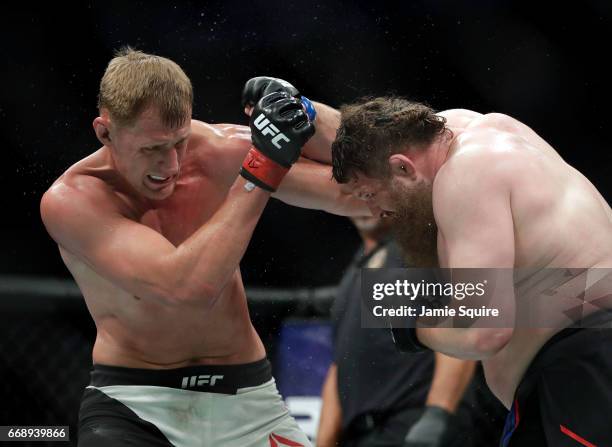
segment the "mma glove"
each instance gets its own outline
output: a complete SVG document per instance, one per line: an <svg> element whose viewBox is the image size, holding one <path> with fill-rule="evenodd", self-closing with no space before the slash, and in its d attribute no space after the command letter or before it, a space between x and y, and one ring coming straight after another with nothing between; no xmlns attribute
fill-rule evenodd
<svg viewBox="0 0 612 447"><path fill-rule="evenodd" d="M422 415L416 423L411 428L408 432L404 441L403 447L449 447L455 445L461 433L460 425L457 416L438 406L426 406Z"/></svg>
<svg viewBox="0 0 612 447"><path fill-rule="evenodd" d="M291 96L285 91L276 91L261 98L254 106L249 125L251 130L252 146L243 163L240 173L248 181L261 188L271 192L276 191L284 176L292 165L300 156L302 147L315 132L314 124L309 120L299 100Z"/></svg>
<svg viewBox="0 0 612 447"><path fill-rule="evenodd" d="M264 76L260 76L249 79L245 84L242 93L242 106L244 107L248 106L252 107L262 98L273 92L286 92L290 97L300 98L300 93L293 85L282 79Z"/></svg>
<svg viewBox="0 0 612 447"><path fill-rule="evenodd" d="M297 88L288 82L282 79L265 76L260 76L249 79L245 84L242 93L241 102L243 107L253 107L260 99L269 94L275 92L285 92L290 96L299 99L310 120L314 122L316 115L316 111L310 100L300 94Z"/></svg>

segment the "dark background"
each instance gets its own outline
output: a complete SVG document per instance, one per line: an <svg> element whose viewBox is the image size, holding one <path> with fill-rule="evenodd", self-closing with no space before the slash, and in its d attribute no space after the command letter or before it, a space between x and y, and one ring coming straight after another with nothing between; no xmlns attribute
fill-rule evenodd
<svg viewBox="0 0 612 447"><path fill-rule="evenodd" d="M95 329L77 292L63 292L67 285L50 281L13 281L3 275L69 277L55 246L43 228L37 207L42 194L67 167L100 147L90 126L95 116L98 82L114 50L126 44L176 60L191 77L195 90L194 118L213 123L227 122L246 123L239 102L243 82L255 75L275 75L293 82L307 97L336 106L364 95L398 94L425 101L437 109L465 107L481 112L499 111L520 118L547 139L567 161L590 178L609 202L612 198L608 112L612 3L608 0L590 0L566 4L556 2L491 0L453 1L303 1L127 2L4 2L0 12L0 203L0 423L32 425L70 424L74 442L77 407L91 362L91 346ZM309 287L336 283L359 240L347 219L289 207L271 200L256 231L242 265L246 286ZM272 359L281 322L289 314L311 315L317 313L302 302L251 300L251 315Z"/></svg>
<svg viewBox="0 0 612 447"><path fill-rule="evenodd" d="M0 274L68 277L55 247L40 222L38 204L42 193L68 166L100 147L92 130L98 82L114 50L125 44L174 59L191 78L195 89L194 117L212 123L227 122L246 123L239 103L242 84L250 77L263 74L282 77L294 83L307 97L336 106L364 95L395 93L426 101L436 109L459 108L508 113L524 121L555 146L564 158L590 178L609 201L612 193L608 116L609 72L611 2L603 0L572 2L465 1L335 2L230 0L219 2L137 2L119 1L39 4L28 2L3 7L0 30L1 60L0 106L1 184ZM335 283L359 240L347 219L291 208L273 200L263 215L241 267L247 286L315 286Z"/></svg>

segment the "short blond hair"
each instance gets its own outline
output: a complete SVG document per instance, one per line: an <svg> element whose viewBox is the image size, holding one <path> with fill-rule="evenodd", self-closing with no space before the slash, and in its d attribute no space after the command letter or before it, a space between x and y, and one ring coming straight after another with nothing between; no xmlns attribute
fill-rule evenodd
<svg viewBox="0 0 612 447"><path fill-rule="evenodd" d="M135 50L129 47L124 47L116 52L114 58L110 61L102 78L98 98L98 110L107 109L112 119L122 126L130 126L145 108L152 105L157 108L164 125L172 128L176 128L183 124L191 115L193 100L193 91L191 82L179 65L169 59Z"/></svg>

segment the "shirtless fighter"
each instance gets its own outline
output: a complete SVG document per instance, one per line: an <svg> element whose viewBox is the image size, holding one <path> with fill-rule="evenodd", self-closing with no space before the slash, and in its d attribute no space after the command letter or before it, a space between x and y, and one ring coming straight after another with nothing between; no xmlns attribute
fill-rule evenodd
<svg viewBox="0 0 612 447"><path fill-rule="evenodd" d="M420 265L430 266L435 263L448 268L528 268L545 276L545 269L560 268L594 269L612 267L612 211L602 196L586 177L565 162L554 149L531 129L515 119L499 113L481 114L466 110L450 110L437 114L427 106L395 97L381 97L342 107L341 122L332 150L334 177L356 196L366 201L375 213L394 217L401 233L400 239L409 253L420 252ZM612 329L519 328L501 329L451 329L419 327L412 335L412 349L425 347L461 358L482 359L488 384L497 397L510 409L502 442L502 446L595 446L612 445L612 426L609 415L612 408Z"/></svg>
<svg viewBox="0 0 612 447"><path fill-rule="evenodd" d="M251 324L238 265L256 224L270 196L287 173L277 197L291 204L344 214L359 201L342 193L331 177L330 166L301 160L289 171L299 156L301 147L316 132L300 101L283 93L271 93L255 104L251 121L252 137L247 126L210 125L191 119L193 95L190 80L174 61L125 48L107 66L99 88L99 115L92 124L103 147L69 168L47 191L41 201L41 215L50 234L58 244L62 258L78 284L97 327L90 387L85 390L79 416L79 446L106 446L306 446L311 444L285 409L272 378L262 343ZM333 138L316 133L317 146ZM322 105L318 114L323 117L328 109Z"/></svg>

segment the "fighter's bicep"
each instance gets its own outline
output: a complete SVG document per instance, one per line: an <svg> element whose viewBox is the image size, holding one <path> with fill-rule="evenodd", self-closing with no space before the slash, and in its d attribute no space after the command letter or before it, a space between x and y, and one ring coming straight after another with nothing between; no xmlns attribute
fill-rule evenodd
<svg viewBox="0 0 612 447"><path fill-rule="evenodd" d="M41 206L41 214L49 232L58 244L85 263L97 273L137 296L159 296L159 287L167 273L164 263L172 254L175 249L171 243L157 232L146 226L122 216L110 207L93 203L86 197L75 195L71 197L44 197Z"/></svg>
<svg viewBox="0 0 612 447"><path fill-rule="evenodd" d="M465 267L474 268L511 268L514 264L514 244L512 226L507 223L511 220L511 216L508 217L501 213L493 219L478 221L466 221L463 225L463 230L459 231L452 229L444 233L446 260L449 268Z"/></svg>
<svg viewBox="0 0 612 447"><path fill-rule="evenodd" d="M148 227L120 216L114 216L110 218L100 219L100 225L98 230L88 231L86 236L82 238L80 245L82 254L98 271L105 272L119 280L144 278L159 273L163 259L173 254L176 248L159 233Z"/></svg>

